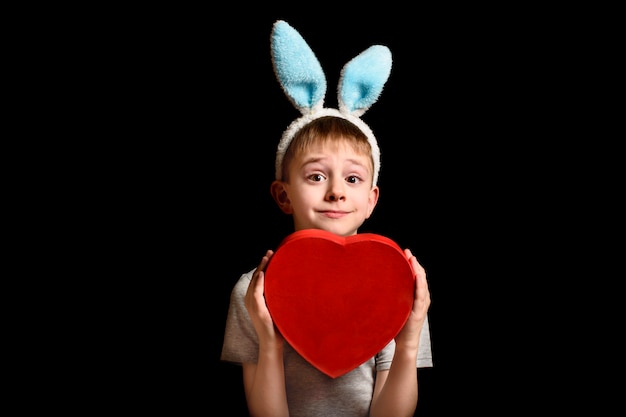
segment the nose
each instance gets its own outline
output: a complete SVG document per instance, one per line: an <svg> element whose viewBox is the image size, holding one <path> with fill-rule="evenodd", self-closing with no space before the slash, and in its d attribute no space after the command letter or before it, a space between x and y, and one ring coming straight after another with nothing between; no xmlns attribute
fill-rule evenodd
<svg viewBox="0 0 626 417"><path fill-rule="evenodd" d="M335 181L329 182L330 186L326 195L327 200L332 202L337 201L342 201L346 199L344 186L343 185L343 180L338 180L340 181Z"/></svg>

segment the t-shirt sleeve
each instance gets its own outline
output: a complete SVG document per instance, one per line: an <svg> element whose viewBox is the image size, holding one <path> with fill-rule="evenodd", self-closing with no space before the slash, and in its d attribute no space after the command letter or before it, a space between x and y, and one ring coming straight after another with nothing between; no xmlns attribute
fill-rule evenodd
<svg viewBox="0 0 626 417"><path fill-rule="evenodd" d="M224 338L221 356L221 360L238 364L245 362L254 363L258 362L258 338L244 303L244 298L251 280L253 270L241 276L233 288L231 292L229 308L226 321Z"/></svg>
<svg viewBox="0 0 626 417"><path fill-rule="evenodd" d="M433 367L430 333L428 321L428 316L424 322L420 336L420 340L416 362L416 367L418 368ZM376 371L390 370L391 364L395 350L395 341L391 340L376 356Z"/></svg>
<svg viewBox="0 0 626 417"><path fill-rule="evenodd" d="M418 368L433 367L432 352L432 348L431 344L429 324L428 317L426 317L420 335L420 339L417 358L416 365Z"/></svg>

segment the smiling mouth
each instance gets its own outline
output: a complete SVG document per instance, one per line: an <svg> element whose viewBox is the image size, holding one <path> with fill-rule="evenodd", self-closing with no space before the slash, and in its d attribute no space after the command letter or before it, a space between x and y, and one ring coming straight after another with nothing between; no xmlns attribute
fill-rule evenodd
<svg viewBox="0 0 626 417"><path fill-rule="evenodd" d="M327 217L332 218L339 218L343 217L348 214L348 212L342 211L321 211L320 213Z"/></svg>

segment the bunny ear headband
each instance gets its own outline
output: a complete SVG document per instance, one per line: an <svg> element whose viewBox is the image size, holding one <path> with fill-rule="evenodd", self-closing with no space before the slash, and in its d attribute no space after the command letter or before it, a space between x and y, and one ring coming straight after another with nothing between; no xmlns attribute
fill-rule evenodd
<svg viewBox="0 0 626 417"><path fill-rule="evenodd" d="M335 116L348 120L358 127L367 137L371 147L374 165L373 185L376 185L380 168L380 152L376 139L371 130L360 118L378 98L390 74L392 60L390 51L386 46L373 45L345 64L341 72L337 91L338 109L323 107L327 87L325 75L317 58L307 43L297 31L284 21L280 20L274 23L271 38L271 46L272 62L275 74L283 90L291 102L303 115L292 122L284 132L278 145L275 164L276 179L281 179L281 167L283 157L296 132L312 120L325 116Z"/></svg>

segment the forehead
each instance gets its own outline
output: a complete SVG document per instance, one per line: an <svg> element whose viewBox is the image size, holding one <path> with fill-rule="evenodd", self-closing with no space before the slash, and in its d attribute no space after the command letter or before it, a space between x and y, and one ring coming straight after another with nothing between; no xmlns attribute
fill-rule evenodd
<svg viewBox="0 0 626 417"><path fill-rule="evenodd" d="M311 143L299 153L295 155L288 168L294 175L296 171L305 170L315 167L314 169L326 169L320 167L340 166L344 169L355 170L359 172L370 179L373 179L373 162L369 152L356 146L354 142L342 140L344 141L331 141Z"/></svg>

